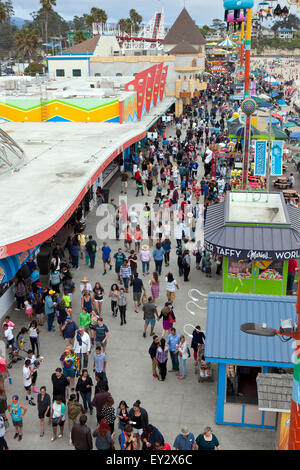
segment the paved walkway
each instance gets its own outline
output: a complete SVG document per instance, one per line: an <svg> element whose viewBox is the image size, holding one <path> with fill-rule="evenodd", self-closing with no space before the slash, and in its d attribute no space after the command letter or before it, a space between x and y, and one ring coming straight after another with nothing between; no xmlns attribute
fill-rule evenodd
<svg viewBox="0 0 300 470"><path fill-rule="evenodd" d="M184 424L197 436L208 425L212 425L223 449L239 450L272 449L275 438L275 431L227 426L215 426L215 417L217 393L217 367L214 366L215 382L198 384L197 377L194 373L193 359L188 359L186 380L180 382L173 373L168 373L165 382L159 382L152 377L151 361L148 354L148 349L151 343L148 330L146 339L142 337L143 323L142 313L135 313L130 288L129 297L129 308L126 325L120 326L120 320L112 317L108 295L111 284L117 280L113 270L103 277L103 265L98 251L95 269L91 270L81 261L79 270L75 272L75 280L77 291L74 296L73 318L77 321L80 311L79 283L83 276L87 276L93 286L96 281L102 282L106 292L103 308L104 320L111 332L107 349L108 362L107 373L111 392L117 406L121 400L125 400L130 407L136 399L141 400L141 406L147 409L149 416L149 422L158 427L172 447L175 438ZM222 290L222 280L216 277L213 267L213 278L206 278L204 274L195 270L195 260L193 256L190 282L185 283L178 275L177 260L175 253L175 241L173 241L169 268L163 268L163 274L172 271L181 289L176 292L175 309L177 320L175 325L178 332L182 333L185 324L200 325L205 330L205 311L199 315L193 316L187 312L185 307L188 300L188 290L193 287L205 293ZM46 425L45 437L39 438L39 423L36 407L28 407L28 411L24 419L24 435L22 443L13 440L13 428L11 424L6 436L10 449L73 449L69 446L68 425L66 424L63 438L50 443L52 428ZM53 394L50 377L56 367L60 366L59 358L64 349L64 343L58 331L49 334L44 326L40 335L41 353L46 359L40 367L37 386L46 385L48 393ZM11 371L13 385L6 384L8 398L14 393L19 393L22 400L26 404L22 378L22 366L20 361ZM94 211L88 215L86 233L96 235L96 228L100 220ZM135 198L135 184L131 180L128 195L129 204L140 202L153 201L153 198L143 197ZM20 327L26 324L23 313L11 311L11 317ZM120 189L119 178L110 188L110 198L114 197L117 203ZM163 276L159 304L159 312L166 300ZM97 425L95 415L88 415L88 424L93 431ZM111 240L110 245L114 254L121 243ZM162 326L161 321L155 328L156 333L161 334ZM147 275L144 279L148 296L150 293ZM154 269L154 265L151 261L150 274ZM97 240L100 248L103 241ZM90 360L89 370L92 375ZM172 133L168 129L167 136ZM26 347L30 344L28 339Z"/></svg>

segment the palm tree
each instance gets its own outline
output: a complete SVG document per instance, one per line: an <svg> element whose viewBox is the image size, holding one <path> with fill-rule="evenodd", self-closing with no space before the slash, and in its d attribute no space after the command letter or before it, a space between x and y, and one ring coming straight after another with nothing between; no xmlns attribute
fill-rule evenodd
<svg viewBox="0 0 300 470"><path fill-rule="evenodd" d="M135 9L131 9L129 12L130 19L132 22L133 26L133 30L137 33L140 27L142 20L143 19L141 15L139 15Z"/></svg>
<svg viewBox="0 0 300 470"><path fill-rule="evenodd" d="M0 23L2 23L6 20L7 16L7 11L4 4L0 1Z"/></svg>
<svg viewBox="0 0 300 470"><path fill-rule="evenodd" d="M102 23L103 26L107 21L108 17L105 11L99 8L93 7L88 15L84 15L86 23L89 27L92 27L92 24L95 23Z"/></svg>
<svg viewBox="0 0 300 470"><path fill-rule="evenodd" d="M48 24L49 12L52 11L52 6L56 6L56 0L40 0L40 3L42 7L45 12L45 42L48 43Z"/></svg>
<svg viewBox="0 0 300 470"><path fill-rule="evenodd" d="M18 31L15 37L17 45L18 51L22 56L24 61L25 57L28 57L29 64L30 63L32 56L36 50L38 46L39 40L39 31L36 29L31 30L27 28L23 28L22 30Z"/></svg>
<svg viewBox="0 0 300 470"><path fill-rule="evenodd" d="M86 40L87 38L85 33L81 30L77 30L74 35L74 44L78 44Z"/></svg>

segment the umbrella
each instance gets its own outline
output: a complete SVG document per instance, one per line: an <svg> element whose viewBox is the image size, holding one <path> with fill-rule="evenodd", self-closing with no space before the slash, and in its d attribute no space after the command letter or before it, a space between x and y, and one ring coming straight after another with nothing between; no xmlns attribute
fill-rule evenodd
<svg viewBox="0 0 300 470"><path fill-rule="evenodd" d="M294 119L288 119L288 121L293 123L297 126L300 126L300 122Z"/></svg>
<svg viewBox="0 0 300 470"><path fill-rule="evenodd" d="M224 47L226 47L231 48L233 45L232 41L230 40L228 36L227 36L225 40L219 44L219 46Z"/></svg>
<svg viewBox="0 0 300 470"><path fill-rule="evenodd" d="M257 97L263 100L269 101L271 99L268 95L264 94L261 94Z"/></svg>
<svg viewBox="0 0 300 470"><path fill-rule="evenodd" d="M272 124L278 124L280 121L278 119L272 118L271 123ZM270 119L268 118L266 118L266 122L269 124Z"/></svg>
<svg viewBox="0 0 300 470"><path fill-rule="evenodd" d="M278 100L278 105L283 106L287 106L287 104L285 100Z"/></svg>
<svg viewBox="0 0 300 470"><path fill-rule="evenodd" d="M291 134L290 135L290 139L293 139L300 140L300 132L298 131L299 132L295 132Z"/></svg>
<svg viewBox="0 0 300 470"><path fill-rule="evenodd" d="M284 124L283 125L284 128L289 128L296 127L296 124L291 122L288 122Z"/></svg>
<svg viewBox="0 0 300 470"><path fill-rule="evenodd" d="M274 98L278 96L278 93L277 92L273 92L272 94L271 92L271 98Z"/></svg>
<svg viewBox="0 0 300 470"><path fill-rule="evenodd" d="M282 120L283 118L280 114L276 113L272 114L273 117L277 119Z"/></svg>

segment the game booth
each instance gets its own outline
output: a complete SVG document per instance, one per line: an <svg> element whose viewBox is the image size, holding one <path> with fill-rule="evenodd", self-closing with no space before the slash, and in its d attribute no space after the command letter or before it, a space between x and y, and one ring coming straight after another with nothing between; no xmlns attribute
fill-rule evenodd
<svg viewBox="0 0 300 470"><path fill-rule="evenodd" d="M288 266L288 261L300 257L300 210L285 203L282 193L270 193L241 191L233 192L227 193L225 202L213 205L208 208L204 232L204 245L207 250L215 254L223 257L223 292L275 295L286 295Z"/></svg>

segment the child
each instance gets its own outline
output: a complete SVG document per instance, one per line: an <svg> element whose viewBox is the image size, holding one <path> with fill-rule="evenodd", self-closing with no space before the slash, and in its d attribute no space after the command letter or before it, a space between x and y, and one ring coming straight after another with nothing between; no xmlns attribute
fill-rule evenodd
<svg viewBox="0 0 300 470"><path fill-rule="evenodd" d="M202 377L206 377L210 376L211 372L211 370L210 363L206 362L205 359L204 355L201 356L200 369L200 376Z"/></svg>
<svg viewBox="0 0 300 470"><path fill-rule="evenodd" d="M28 317L28 320L31 321L33 317L33 311L32 302L29 296L30 295L27 295L24 303L25 307L25 313Z"/></svg>

